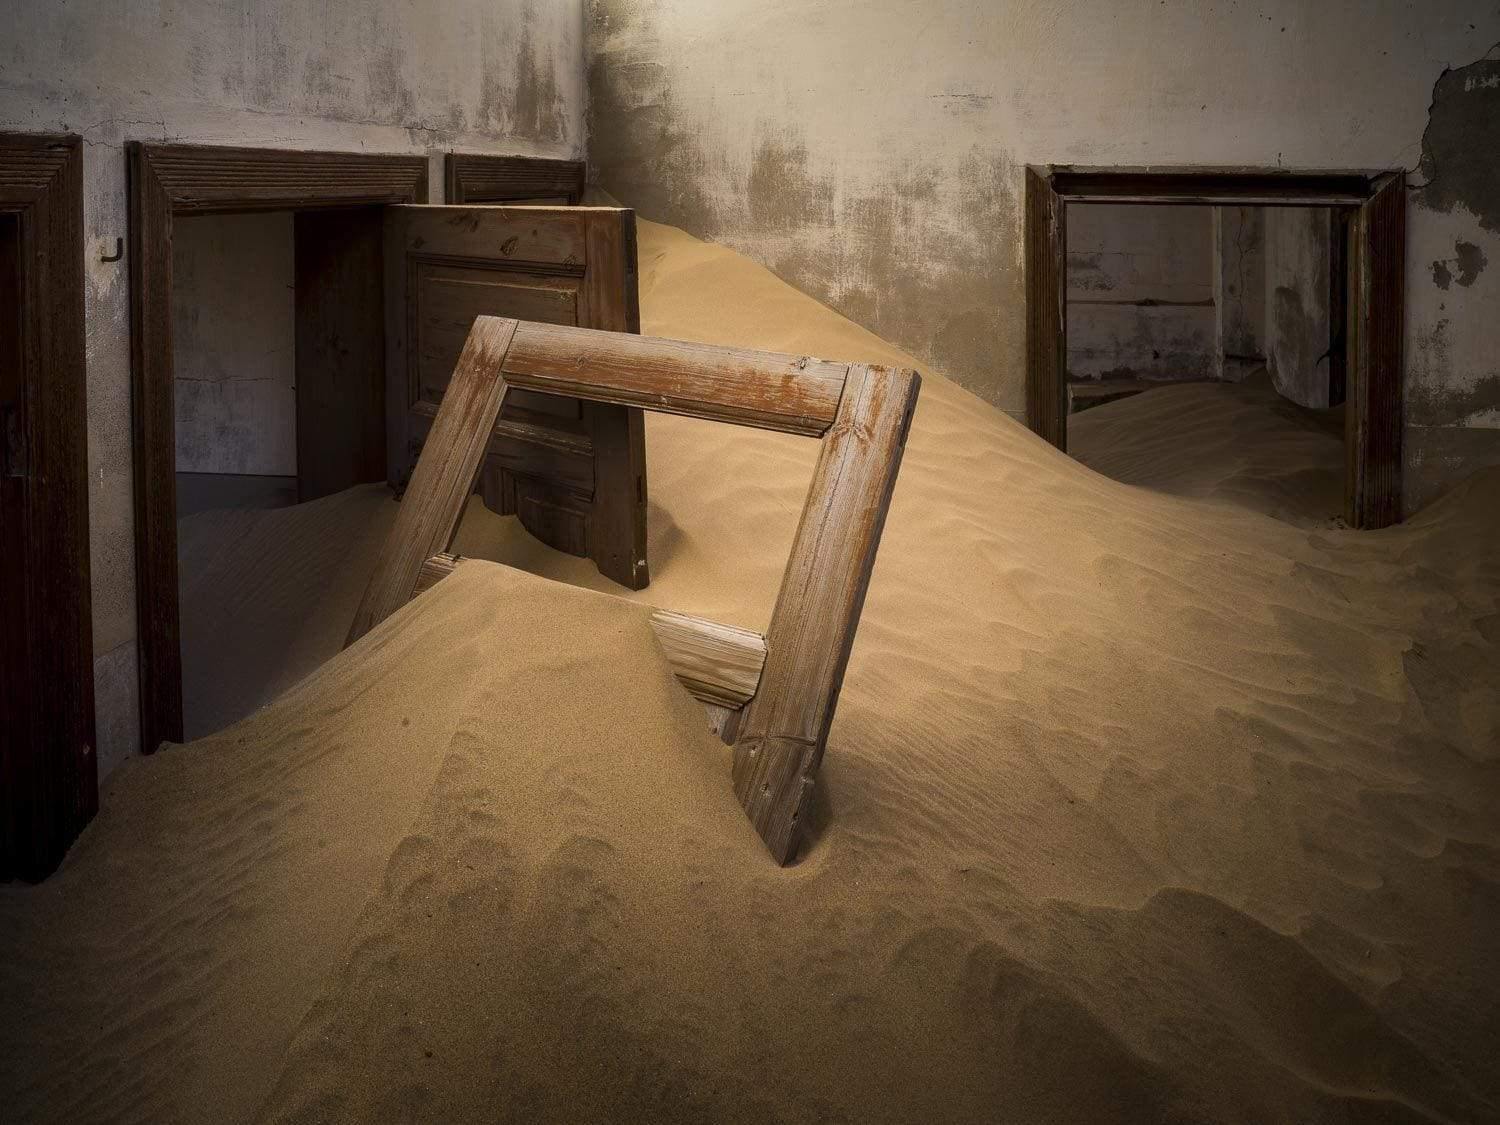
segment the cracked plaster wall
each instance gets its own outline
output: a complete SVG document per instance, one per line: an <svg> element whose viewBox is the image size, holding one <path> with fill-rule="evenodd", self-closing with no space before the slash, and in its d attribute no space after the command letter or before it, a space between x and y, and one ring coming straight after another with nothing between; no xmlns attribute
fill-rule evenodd
<svg viewBox="0 0 1500 1125"><path fill-rule="evenodd" d="M100 764L105 772L136 746L136 665L129 353L128 263L99 261L127 231L124 143L133 139L428 154L433 198L441 198L441 154L452 149L577 158L583 154L583 0L449 0L441 5L382 0L133 0L129 5L98 0L9 0L0 34L0 129L79 133L84 139L91 553Z"/></svg>
<svg viewBox="0 0 1500 1125"><path fill-rule="evenodd" d="M1406 324L1408 511L1420 506L1472 467L1500 459L1500 143L1500 7L1456 0L1423 3L1281 0L1229 5L1186 0L1122 0L1109 4L1072 4L1051 0L715 0L590 0L588 26L591 163L602 186L643 213L747 252L798 286L938 367L981 396L1019 417L1024 413L1023 168L1028 163L1407 169L1411 172Z"/></svg>

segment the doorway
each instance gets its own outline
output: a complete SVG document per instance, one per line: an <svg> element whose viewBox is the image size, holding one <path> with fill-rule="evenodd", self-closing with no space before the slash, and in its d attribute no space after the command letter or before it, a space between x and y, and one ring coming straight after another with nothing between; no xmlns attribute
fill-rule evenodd
<svg viewBox="0 0 1500 1125"><path fill-rule="evenodd" d="M426 157L141 144L131 146L133 354L142 743L145 752L184 736L179 513L180 469L207 470L191 485L259 497L260 505L327 497L359 484L385 481L399 489L441 393L442 356L458 349L473 315L485 312L637 332L633 213L617 208L524 208L478 204L428 206ZM639 410L613 406L574 419L557 400L531 404L498 430L481 488L495 510L515 512L536 538L591 559L609 576L635 588L646 582L644 429ZM177 363L228 342L287 336L242 323L193 336L174 327L173 263L180 252L216 237L190 237L185 224L227 219L255 229L227 240L249 261L252 247L292 260L291 295L266 287L241 294L242 318L293 326L294 345L267 376L256 412L271 421L244 459L181 464L178 401L213 403L217 389L199 387L189 396L177 384ZM537 161L537 176L527 179L528 158L467 157L448 179L479 194L529 199L574 197L581 170L564 180L557 161ZM195 425L220 445L224 420L209 410ZM233 294L235 270L221 261L205 271ZM183 225L183 247L174 246L174 223Z"/></svg>
<svg viewBox="0 0 1500 1125"><path fill-rule="evenodd" d="M1026 202L1028 423L1032 430L1065 451L1068 445L1069 367L1068 219L1070 207L1137 205L1212 208L1243 215L1247 209L1299 209L1327 226L1330 287L1326 302L1333 335L1326 356L1327 404L1344 401L1343 519L1352 527L1379 528L1399 521L1401 510L1401 350L1404 285L1404 172L1298 173L1234 169L1087 169L1053 166L1027 168ZM1156 305L1152 320L1191 322L1192 301L1175 310ZM1223 376L1224 350L1220 339L1214 361ZM1085 349L1074 347L1075 364Z"/></svg>
<svg viewBox="0 0 1500 1125"><path fill-rule="evenodd" d="M0 879L39 880L51 872L97 808L88 504L81 143L79 137L0 134L0 387L0 661Z"/></svg>

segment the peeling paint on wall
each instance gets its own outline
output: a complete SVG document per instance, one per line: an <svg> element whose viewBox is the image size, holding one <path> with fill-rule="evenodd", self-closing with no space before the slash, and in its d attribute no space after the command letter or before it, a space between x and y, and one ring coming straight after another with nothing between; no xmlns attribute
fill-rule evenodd
<svg viewBox="0 0 1500 1125"><path fill-rule="evenodd" d="M1425 180L1414 192L1409 227L1408 329L1406 355L1406 475L1408 512L1439 494L1476 466L1500 464L1500 338L1494 313L1500 306L1500 279L1487 266L1500 250L1500 43L1470 64L1442 70L1433 87L1423 139L1420 171Z"/></svg>
<svg viewBox="0 0 1500 1125"><path fill-rule="evenodd" d="M1477 217L1484 230L1500 230L1500 113L1500 42L1481 59L1459 68L1444 70L1434 86L1428 124L1423 136L1421 170L1426 182L1421 195L1422 204L1434 210L1449 211L1460 205Z"/></svg>
<svg viewBox="0 0 1500 1125"><path fill-rule="evenodd" d="M1461 240L1454 243L1454 256L1432 262L1433 279L1438 288L1448 291L1455 278L1460 286L1471 287L1489 261L1480 247L1473 243Z"/></svg>

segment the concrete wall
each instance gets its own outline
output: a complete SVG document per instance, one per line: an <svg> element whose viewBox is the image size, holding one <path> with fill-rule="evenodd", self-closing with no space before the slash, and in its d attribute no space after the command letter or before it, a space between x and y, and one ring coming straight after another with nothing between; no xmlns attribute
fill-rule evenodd
<svg viewBox="0 0 1500 1125"><path fill-rule="evenodd" d="M1160 380L1206 379L1215 373L1214 227L1211 207L1096 204L1071 204L1067 212L1068 373L1071 378L1132 377Z"/></svg>
<svg viewBox="0 0 1500 1125"><path fill-rule="evenodd" d="M715 0L590 0L591 159L603 186L644 213L741 249L866 326L901 343L1005 410L1023 413L1022 188L1025 163L1401 168L1412 170L1408 292L1409 482L1418 503L1467 465L1500 459L1500 321L1491 312L1500 302L1500 58L1500 9L1463 0L1422 3L1272 0L1252 5L1210 5L1191 0L1122 0L1109 4L1070 4L1055 0Z"/></svg>
<svg viewBox="0 0 1500 1125"><path fill-rule="evenodd" d="M1265 228L1267 209L1258 207L1215 207L1213 211L1214 237L1217 254L1215 277L1216 349L1219 365L1216 377L1237 382L1266 363L1266 293Z"/></svg>
<svg viewBox="0 0 1500 1125"><path fill-rule="evenodd" d="M1331 264L1330 211L1325 208L1268 208L1265 219L1265 288L1267 365L1274 385L1282 395L1309 408L1326 408L1329 404L1330 350L1334 336L1330 318Z"/></svg>
<svg viewBox="0 0 1500 1125"><path fill-rule="evenodd" d="M174 225L173 272L176 455L178 473L240 474L287 477L296 474L294 241L291 212L179 218Z"/></svg>
<svg viewBox="0 0 1500 1125"><path fill-rule="evenodd" d="M99 261L127 231L124 142L143 139L430 154L436 191L441 192L441 153L450 149L574 157L583 153L583 0L451 0L439 5L392 0L324 0L314 5L275 0L71 0L7 0L0 44L0 129L75 132L84 136L92 555L100 763L105 771L136 745L135 632L127 263Z"/></svg>

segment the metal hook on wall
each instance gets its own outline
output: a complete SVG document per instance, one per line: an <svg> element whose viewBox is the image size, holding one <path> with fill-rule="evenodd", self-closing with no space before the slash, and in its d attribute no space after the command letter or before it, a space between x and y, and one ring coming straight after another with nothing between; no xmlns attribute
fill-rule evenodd
<svg viewBox="0 0 1500 1125"><path fill-rule="evenodd" d="M123 237L117 237L115 250L113 255L101 255L100 262L113 262L121 260L123 256Z"/></svg>

